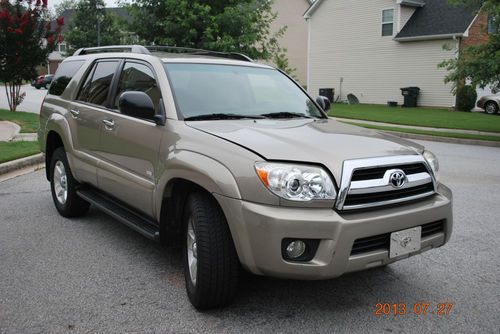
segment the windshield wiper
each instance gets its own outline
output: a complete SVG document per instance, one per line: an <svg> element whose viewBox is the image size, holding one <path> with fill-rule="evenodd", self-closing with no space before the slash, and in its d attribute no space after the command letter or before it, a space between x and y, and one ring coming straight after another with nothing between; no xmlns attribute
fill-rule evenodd
<svg viewBox="0 0 500 334"><path fill-rule="evenodd" d="M187 117L183 120L187 121L206 120L220 120L241 119L263 119L264 117L265 116L251 115L245 115L226 113L213 113L211 114L207 114L188 117Z"/></svg>
<svg viewBox="0 0 500 334"><path fill-rule="evenodd" d="M303 118L312 118L314 117L310 116L300 113L288 112L277 112L273 113L261 114L261 116L268 118L298 118L296 117Z"/></svg>

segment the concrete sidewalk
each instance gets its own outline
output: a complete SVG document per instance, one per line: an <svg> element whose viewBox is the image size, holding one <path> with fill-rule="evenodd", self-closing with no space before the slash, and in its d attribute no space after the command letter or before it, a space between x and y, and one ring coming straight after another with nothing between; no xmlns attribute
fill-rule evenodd
<svg viewBox="0 0 500 334"><path fill-rule="evenodd" d="M15 141L37 141L37 133L20 133L21 128L18 124L8 121L0 121L0 141L6 141L4 142Z"/></svg>
<svg viewBox="0 0 500 334"><path fill-rule="evenodd" d="M0 121L0 141L11 141L14 137L20 133L20 126L14 123L7 121Z"/></svg>

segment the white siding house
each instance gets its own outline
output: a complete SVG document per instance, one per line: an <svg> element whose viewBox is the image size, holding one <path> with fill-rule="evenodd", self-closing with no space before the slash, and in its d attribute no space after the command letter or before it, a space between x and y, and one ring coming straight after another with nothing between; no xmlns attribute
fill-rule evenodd
<svg viewBox="0 0 500 334"><path fill-rule="evenodd" d="M301 85L305 85L307 81L307 24L302 16L311 3L310 0L274 0L272 10L277 14L277 18L273 21L270 28L271 32L275 32L286 26L287 28L283 37L279 41L280 47L287 49L286 55L289 61L289 67L296 70L293 74Z"/></svg>
<svg viewBox="0 0 500 334"><path fill-rule="evenodd" d="M430 8L436 4L443 6L443 0L430 0L426 1L410 0L317 0L304 15L308 23L308 91L317 96L320 88L335 88L335 99L346 100L347 93L353 94L363 103L384 104L391 100L403 104L400 87L416 86L421 89L418 104L424 106L454 106L454 97L451 91L451 85L443 84L446 70L438 68L440 61L458 56L459 41L470 23L464 23L465 28L459 27L449 28L458 31L452 33L439 27L444 22L437 22L437 27L423 31L420 23L424 20L431 20L437 8ZM469 20L473 20L473 15L468 14Z"/></svg>

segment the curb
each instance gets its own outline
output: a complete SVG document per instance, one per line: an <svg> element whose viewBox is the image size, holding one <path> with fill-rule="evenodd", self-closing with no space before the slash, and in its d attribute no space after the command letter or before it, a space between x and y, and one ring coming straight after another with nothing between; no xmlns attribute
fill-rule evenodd
<svg viewBox="0 0 500 334"><path fill-rule="evenodd" d="M380 131L397 136L403 138L432 141L438 142L458 144L471 145L493 147L500 147L500 142L480 140L471 139L455 138L445 137L426 135L406 133L399 132L395 131L381 130L375 129L376 131Z"/></svg>
<svg viewBox="0 0 500 334"><path fill-rule="evenodd" d="M0 175L15 171L21 169L41 164L45 162L45 159L42 153L34 155L3 163L0 164Z"/></svg>

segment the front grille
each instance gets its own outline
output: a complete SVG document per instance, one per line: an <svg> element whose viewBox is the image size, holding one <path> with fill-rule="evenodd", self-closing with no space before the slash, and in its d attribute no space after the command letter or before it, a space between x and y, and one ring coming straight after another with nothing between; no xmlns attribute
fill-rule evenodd
<svg viewBox="0 0 500 334"><path fill-rule="evenodd" d="M358 194L348 195L344 203L345 206L363 205L378 202L391 201L396 199L414 196L423 194L431 192L434 190L434 186L432 182L423 185L414 187L391 191L382 192L376 193Z"/></svg>
<svg viewBox="0 0 500 334"><path fill-rule="evenodd" d="M355 240L352 247L350 255L355 255L380 250L389 250L390 244L390 234L393 232L363 238ZM444 231L445 220L438 221L422 225L421 237L424 238L431 236Z"/></svg>
<svg viewBox="0 0 500 334"><path fill-rule="evenodd" d="M362 181L383 178L386 171L390 169L396 168L400 169L404 171L406 175L415 174L423 172L427 172L427 169L423 163L416 163L412 164L408 164L396 166L388 166L372 168L368 168L358 169L354 171L351 181Z"/></svg>
<svg viewBox="0 0 500 334"><path fill-rule="evenodd" d="M352 168L351 177L342 185L346 188L345 195L337 206L338 210L355 210L392 205L422 198L432 195L435 191L435 187L432 176L425 163L422 158L409 156L404 158L405 162L392 164L374 164L371 168L369 159L366 165L360 164ZM398 188L391 185L391 176L398 171L403 171L405 175L405 181L403 185ZM349 169L349 162L343 166ZM389 156L385 161L392 162Z"/></svg>

